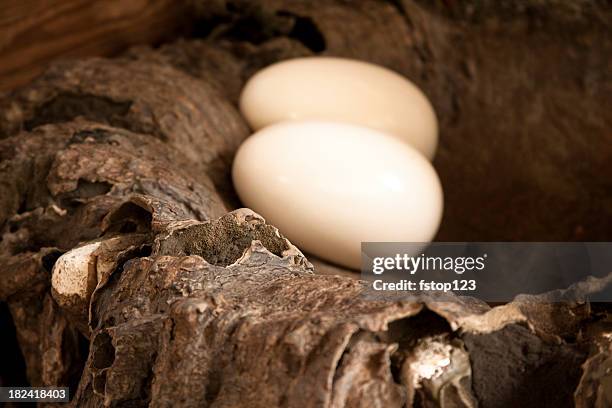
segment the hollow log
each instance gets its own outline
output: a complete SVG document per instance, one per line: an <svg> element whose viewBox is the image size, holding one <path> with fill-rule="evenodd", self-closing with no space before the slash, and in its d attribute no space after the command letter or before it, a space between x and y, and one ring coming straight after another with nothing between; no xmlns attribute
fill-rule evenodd
<svg viewBox="0 0 612 408"><path fill-rule="evenodd" d="M9 309L19 349L3 347L0 358L19 351L23 355L29 385L71 387L71 406L352 407L513 407L610 406L610 305L585 302L550 303L543 297L520 297L508 304L493 307L475 299L423 297L420 301L367 300L367 286L350 272L303 254L259 215L240 206L229 178L232 155L249 130L237 110L237 99L244 81L258 68L288 57L321 54L364 59L396 70L420 85L430 97L441 121L441 145L434 163L445 187L445 216L438 240L609 240L612 223L611 138L609 62L612 49L606 2L575 2L572 7L554 7L559 1L526 1L515 7L499 2L434 3L417 1L217 1L193 2L201 38L180 41L157 48L137 47L114 59L93 58L56 63L32 83L0 99L0 301ZM612 285L610 276L572 288L585 298Z"/></svg>

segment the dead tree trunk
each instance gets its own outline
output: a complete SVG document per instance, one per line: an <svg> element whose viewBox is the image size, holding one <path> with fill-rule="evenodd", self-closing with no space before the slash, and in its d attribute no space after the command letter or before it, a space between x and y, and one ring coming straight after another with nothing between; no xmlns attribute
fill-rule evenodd
<svg viewBox="0 0 612 408"><path fill-rule="evenodd" d="M395 69L420 85L431 98L441 120L441 147L435 162L446 190L446 211L439 240L610 240L612 228L612 203L609 66L612 44L608 25L610 10L604 2L527 1L513 7L494 2L445 2L445 7L410 1L219 1L193 3L200 14L202 39L182 41L155 49L139 47L116 59L90 59L57 63L29 86L0 99L0 300L9 307L30 384L72 386L72 406L352 407L457 406L608 406L612 398L605 386L612 369L609 306L584 303L546 304L518 301L494 308L477 301L372 302L361 297L366 285L338 269L315 259L312 264L277 231L251 210L240 209L228 175L233 153L249 131L234 106L244 80L258 68L287 57L322 54L364 59ZM92 249L79 255L88 266L87 279L75 283L81 292L51 290L51 271L60 255L85 245ZM598 289L593 284L583 289L585 295ZM567 166L568 161L584 161L585 165ZM16 351L0 349L0 357Z"/></svg>

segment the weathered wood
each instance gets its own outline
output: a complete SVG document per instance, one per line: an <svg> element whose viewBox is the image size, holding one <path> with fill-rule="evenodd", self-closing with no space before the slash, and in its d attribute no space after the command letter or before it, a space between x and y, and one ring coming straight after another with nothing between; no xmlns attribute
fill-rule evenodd
<svg viewBox="0 0 612 408"><path fill-rule="evenodd" d="M0 6L0 92L12 89L25 83L43 71L49 62L59 57L73 57L114 55L135 44L157 43L189 30L190 19L183 1L161 0L54 0L50 1L38 0L3 0Z"/></svg>
<svg viewBox="0 0 612 408"><path fill-rule="evenodd" d="M442 120L442 143L436 163L449 194L443 237L479 238L536 236L543 229L514 208L488 214L487 193L502 201L516 196L533 205L533 217L555 217L560 223L545 232L565 240L577 218L585 225L585 237L610 236L595 220L609 210L609 178L584 177L584 167L570 167L549 150L534 153L554 140L579 157L591 157L594 168L605 171L608 121L600 105L610 97L588 86L588 79L604 77L605 50L583 50L577 40L555 41L567 16L554 14L543 27L525 25L536 14L518 14L499 28L495 5L477 18L462 10L449 16L413 2L266 0L204 3L200 10L209 37L151 49L140 47L115 60L95 59L59 63L31 85L0 100L0 300L9 305L31 385L72 385L74 406L361 407L427 406L465 407L605 405L609 338L610 307L576 303L546 304L545 298L529 298L492 308L478 300L424 297L418 302L365 299L366 284L317 262L328 273L321 275L279 231L248 209L235 210L227 174L230 158L247 131L233 104L245 79L260 66L291 56L320 53L366 59L392 68L412 78L430 94ZM83 297L65 295L60 287L51 287L50 276L59 256L82 245L102 242L86 261L92 268ZM523 80L552 68L515 44L519 38L546 55L570 55L574 50L595 59L590 65L574 59L555 75L567 87L557 92L550 84ZM528 91L539 107L539 121L522 121L526 108L514 104L515 94ZM531 152L537 161L510 167L509 152L490 142ZM606 29L578 18L570 26L588 38L599 38ZM536 207L541 188L562 201L561 206ZM506 55L513 68L502 71L499 61L486 59ZM492 175L515 182L513 189L500 188ZM569 204L576 203L576 218L562 219ZM584 113L568 115L567 97ZM585 191L597 205L576 200Z"/></svg>

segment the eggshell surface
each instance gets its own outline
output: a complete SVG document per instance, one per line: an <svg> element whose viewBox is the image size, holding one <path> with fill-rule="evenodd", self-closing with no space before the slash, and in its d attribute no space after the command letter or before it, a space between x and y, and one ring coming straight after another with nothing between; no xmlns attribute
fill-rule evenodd
<svg viewBox="0 0 612 408"><path fill-rule="evenodd" d="M438 141L438 126L434 110L423 92L407 79L395 72L380 66L356 60L328 57L308 57L284 61L268 66L254 75L246 84L240 99L240 110L253 130L258 130L268 125L286 120L299 120L310 119L340 121L365 126L384 131L399 138L414 147L431 160L434 156Z"/></svg>
<svg viewBox="0 0 612 408"><path fill-rule="evenodd" d="M235 187L244 205L259 213L301 249L340 265L355 269L361 268L361 241L390 241L429 242L435 235L442 217L443 197L439 179L432 165L415 149L391 136L366 127L337 122L313 121L289 121L266 127L247 139L239 148L233 164L232 175Z"/></svg>

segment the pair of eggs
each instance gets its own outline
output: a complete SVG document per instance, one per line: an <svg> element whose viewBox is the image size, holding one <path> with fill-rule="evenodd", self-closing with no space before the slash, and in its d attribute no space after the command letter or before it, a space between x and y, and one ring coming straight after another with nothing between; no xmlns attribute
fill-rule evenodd
<svg viewBox="0 0 612 408"><path fill-rule="evenodd" d="M242 113L255 133L241 145L234 160L232 175L236 191L244 204L259 213L301 249L327 260L352 269L359 269L361 264L361 242L428 242L432 240L440 224L443 209L442 190L438 176L430 163L437 145L437 124L435 114L428 100L418 88L401 76L389 70L369 63L339 58L312 57L284 61L265 68L248 81L241 95L240 106Z"/></svg>

